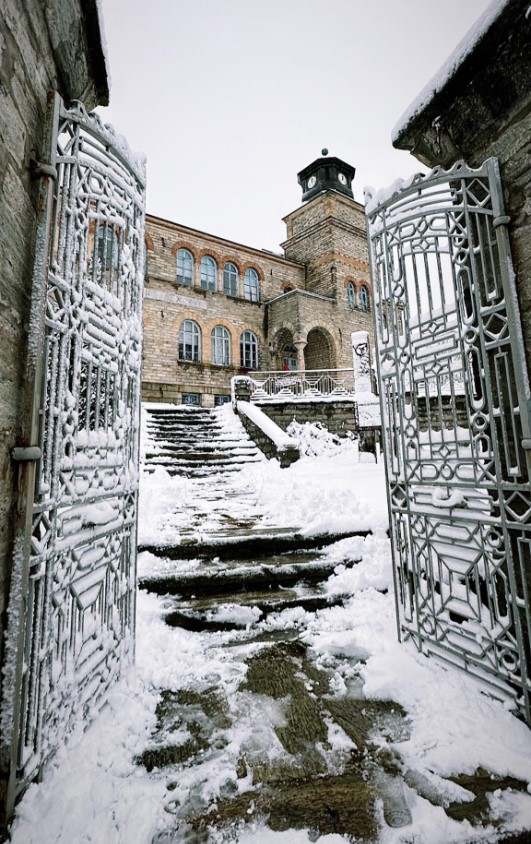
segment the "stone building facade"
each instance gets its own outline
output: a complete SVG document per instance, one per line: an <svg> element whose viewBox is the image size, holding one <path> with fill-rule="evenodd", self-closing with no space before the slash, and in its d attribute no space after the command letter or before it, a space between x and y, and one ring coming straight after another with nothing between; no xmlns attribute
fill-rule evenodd
<svg viewBox="0 0 531 844"><path fill-rule="evenodd" d="M4 668L7 609L12 583L13 561L21 550L14 547L16 523L23 518L32 470L32 465L13 461L13 448L28 444L28 391L31 387L28 369L28 329L31 311L32 274L35 255L35 235L42 181L52 181L52 172L41 172L36 168L42 149L49 91L57 91L65 101L80 100L88 110L108 103L107 73L101 38L97 1L92 0L4 0L0 10L0 184L2 196L0 207L0 573L0 665ZM6 804L10 777L13 773L8 747L2 742L0 757L0 839L9 808ZM5 718L10 717L9 690L0 689L0 704Z"/></svg>
<svg viewBox="0 0 531 844"><path fill-rule="evenodd" d="M351 188L354 168L336 158L321 157L298 174L303 193L303 205L284 218L288 233L280 254L259 250L149 215L146 220L146 280L144 298L143 400L194 403L208 407L229 400L231 376L255 371L352 368L351 331L363 329L372 334L371 292L364 210L354 199Z"/></svg>

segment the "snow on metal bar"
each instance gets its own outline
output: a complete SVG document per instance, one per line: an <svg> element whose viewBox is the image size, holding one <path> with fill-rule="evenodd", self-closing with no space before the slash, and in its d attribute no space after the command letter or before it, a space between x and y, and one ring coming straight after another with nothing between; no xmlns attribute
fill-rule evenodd
<svg viewBox="0 0 531 844"><path fill-rule="evenodd" d="M76 102L69 111L61 106L54 153L58 176L50 230L44 338L29 339L40 346L44 361L40 406L40 447L43 455L38 465L33 514L24 657L20 695L18 790L31 780L74 725L91 717L103 703L108 689L133 654L141 330L144 236L144 165L115 133Z"/></svg>
<svg viewBox="0 0 531 844"><path fill-rule="evenodd" d="M399 185L372 201L368 211L378 356L399 633L405 639L412 639L420 650L441 656L485 681L499 694L510 694L531 724L529 572L531 567L531 505L529 456L523 447L529 435L528 390L516 295L497 162L491 158L476 170L459 161L449 172L440 168Z"/></svg>

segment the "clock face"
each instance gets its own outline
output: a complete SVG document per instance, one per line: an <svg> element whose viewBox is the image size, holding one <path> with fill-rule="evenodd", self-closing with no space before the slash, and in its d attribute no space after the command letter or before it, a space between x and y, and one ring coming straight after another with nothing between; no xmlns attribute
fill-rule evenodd
<svg viewBox="0 0 531 844"><path fill-rule="evenodd" d="M346 185L347 181L347 180L346 176L342 173L339 173L338 176L339 181L344 185Z"/></svg>
<svg viewBox="0 0 531 844"><path fill-rule="evenodd" d="M312 188L316 183L316 178L315 176L311 176L308 180L308 188Z"/></svg>

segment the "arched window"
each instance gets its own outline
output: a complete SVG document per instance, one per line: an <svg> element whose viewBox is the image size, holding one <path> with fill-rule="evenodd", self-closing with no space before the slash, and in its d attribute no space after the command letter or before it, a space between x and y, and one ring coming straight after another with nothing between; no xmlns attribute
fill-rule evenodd
<svg viewBox="0 0 531 844"><path fill-rule="evenodd" d="M258 369L258 341L256 336L251 330L245 330L240 337L240 364L242 368L251 369Z"/></svg>
<svg viewBox="0 0 531 844"><path fill-rule="evenodd" d="M286 344L283 349L283 371L297 371L297 351L295 347L291 344Z"/></svg>
<svg viewBox="0 0 531 844"><path fill-rule="evenodd" d="M347 291L348 307L354 310L356 302L355 289L353 282L349 282L347 286Z"/></svg>
<svg viewBox="0 0 531 844"><path fill-rule="evenodd" d="M95 242L95 268L96 278L100 281L107 272L117 269L118 265L119 251L119 239L114 227L104 221L98 221Z"/></svg>
<svg viewBox="0 0 531 844"><path fill-rule="evenodd" d="M199 326L192 320L187 319L182 322L179 331L179 360L191 362L199 362L201 357L201 334Z"/></svg>
<svg viewBox="0 0 531 844"><path fill-rule="evenodd" d="M211 339L212 346L211 349L211 358L212 364L230 366L231 350L231 340L229 331L223 326L217 326L212 330Z"/></svg>
<svg viewBox="0 0 531 844"><path fill-rule="evenodd" d="M359 306L361 310L365 311L369 311L369 295L367 287L361 284L359 292Z"/></svg>
<svg viewBox="0 0 531 844"><path fill-rule="evenodd" d="M238 270L235 264L231 262L227 262L224 267L223 272L223 292L228 295L234 296L238 296Z"/></svg>
<svg viewBox="0 0 531 844"><path fill-rule="evenodd" d="M258 273L252 268L248 268L245 273L244 278L244 297L251 301L259 301L259 280Z"/></svg>
<svg viewBox="0 0 531 844"><path fill-rule="evenodd" d="M184 248L180 248L177 253L177 282L180 284L184 284L189 286L193 286L194 266L194 261L193 256L190 251Z"/></svg>
<svg viewBox="0 0 531 844"><path fill-rule="evenodd" d="M200 285L202 289L213 291L216 291L217 287L217 265L215 260L210 256L205 256L201 259L200 268Z"/></svg>

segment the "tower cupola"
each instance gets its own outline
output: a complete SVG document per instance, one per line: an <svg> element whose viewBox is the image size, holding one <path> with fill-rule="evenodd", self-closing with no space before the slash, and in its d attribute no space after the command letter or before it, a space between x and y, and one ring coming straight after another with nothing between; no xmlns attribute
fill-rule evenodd
<svg viewBox="0 0 531 844"><path fill-rule="evenodd" d="M303 193L302 200L306 202L326 190L334 190L353 199L352 183L355 173L355 168L338 158L334 157L327 157L328 150L322 149L322 156L311 163L297 174L298 181L302 188Z"/></svg>

